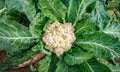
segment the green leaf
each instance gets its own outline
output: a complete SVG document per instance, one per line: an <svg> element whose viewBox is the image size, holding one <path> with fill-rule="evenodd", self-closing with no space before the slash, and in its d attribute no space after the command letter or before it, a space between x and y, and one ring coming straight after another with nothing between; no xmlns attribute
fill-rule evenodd
<svg viewBox="0 0 120 72"><path fill-rule="evenodd" d="M27 18L25 14L14 9L3 8L1 11L1 17L0 22L8 23L8 24L12 22L13 21L15 21L27 27L29 27L29 24L30 22Z"/></svg>
<svg viewBox="0 0 120 72"><path fill-rule="evenodd" d="M120 1L111 1L113 2L109 2L107 6L107 9L111 9L112 10L117 7L119 7L119 5Z"/></svg>
<svg viewBox="0 0 120 72"><path fill-rule="evenodd" d="M109 61L99 58L96 59L96 60L103 64L104 64L113 72L119 72L120 70L120 64L116 62L117 60L119 63L119 59L115 59L115 61L112 61L108 60Z"/></svg>
<svg viewBox="0 0 120 72"><path fill-rule="evenodd" d="M45 54L47 55L51 55L51 52L50 52L44 48L44 44L43 41L41 41L31 49L33 50L31 51L40 51Z"/></svg>
<svg viewBox="0 0 120 72"><path fill-rule="evenodd" d="M97 1L96 4L96 8L93 13L93 19L96 23L97 27L98 25L99 30L103 30L103 29L105 26L109 21L110 20L110 16L106 9L105 5L103 1Z"/></svg>
<svg viewBox="0 0 120 72"><path fill-rule="evenodd" d="M5 6L4 8L0 9L0 18L1 18L3 14L6 10ZM0 19L0 21L1 21L1 20Z"/></svg>
<svg viewBox="0 0 120 72"><path fill-rule="evenodd" d="M120 41L120 12L116 10L114 13L114 14L109 21L102 31L105 33L110 34L108 35L113 35L114 37Z"/></svg>
<svg viewBox="0 0 120 72"><path fill-rule="evenodd" d="M75 35L78 36L81 34L90 34L95 32L96 30L95 26L96 28L96 26L94 22L93 23L91 19L89 18L92 18L88 15L84 15L84 18L80 21L82 22L77 23L74 29L75 29ZM90 22L90 20L91 20L91 21Z"/></svg>
<svg viewBox="0 0 120 72"><path fill-rule="evenodd" d="M57 68L55 72L80 72L80 70L79 65L75 65L71 66L61 61L57 64Z"/></svg>
<svg viewBox="0 0 120 72"><path fill-rule="evenodd" d="M1 0L0 3L0 9L4 8L5 6L4 0Z"/></svg>
<svg viewBox="0 0 120 72"><path fill-rule="evenodd" d="M115 21L116 21L120 22L120 9L119 11L115 11L115 15L114 13L115 17Z"/></svg>
<svg viewBox="0 0 120 72"><path fill-rule="evenodd" d="M114 37L119 39L120 41L120 22L116 21L115 21L111 19L104 29L103 32L114 36Z"/></svg>
<svg viewBox="0 0 120 72"><path fill-rule="evenodd" d="M64 60L67 64L72 65L76 64L80 64L88 60L89 59L90 59L94 56L92 54L88 52L83 52L80 48L74 47L76 48L73 48L71 52L67 53L64 57Z"/></svg>
<svg viewBox="0 0 120 72"><path fill-rule="evenodd" d="M71 0L61 0L61 1L68 9L69 5L69 1Z"/></svg>
<svg viewBox="0 0 120 72"><path fill-rule="evenodd" d="M34 4L32 0L13 0L15 1L11 0L5 0L5 2L7 6L7 8L14 9L15 9L20 12L24 12L27 16L30 21L32 21L36 13L36 9Z"/></svg>
<svg viewBox="0 0 120 72"><path fill-rule="evenodd" d="M31 63L30 68L32 72L36 72L37 70Z"/></svg>
<svg viewBox="0 0 120 72"><path fill-rule="evenodd" d="M89 60L89 61L83 64L81 64L80 68L80 72L111 72L111 71L106 65L102 64L96 60Z"/></svg>
<svg viewBox="0 0 120 72"><path fill-rule="evenodd" d="M79 20L81 19L82 15L86 12L86 8L91 4L95 2L95 0L71 0L69 1L68 14L67 13L68 18L67 16L68 22L70 22L75 25L78 21Z"/></svg>
<svg viewBox="0 0 120 72"><path fill-rule="evenodd" d="M42 40L41 39L39 47L41 52L48 55L51 55L51 51L50 53L49 51L45 49L45 46Z"/></svg>
<svg viewBox="0 0 120 72"><path fill-rule="evenodd" d="M35 54L36 52L30 50L26 50L22 52L22 53L14 55L15 56L9 56L7 60L4 64L0 66L0 70L5 70L11 67L13 67L17 66L22 63L28 60L31 56Z"/></svg>
<svg viewBox="0 0 120 72"><path fill-rule="evenodd" d="M32 37L32 36L28 30L24 27L15 22L11 23L13 24L8 24L0 23L0 42L1 42L0 46L0 50L5 49L10 53L15 52L20 52L24 50L29 48L34 42L34 37ZM9 46L7 49L6 46L7 45L9 45ZM7 44L5 45L3 44Z"/></svg>
<svg viewBox="0 0 120 72"><path fill-rule="evenodd" d="M13 0L15 1L11 0L5 0L6 6L6 7L11 9L15 9L21 12L23 12L23 10L21 2L20 1L22 0Z"/></svg>
<svg viewBox="0 0 120 72"><path fill-rule="evenodd" d="M44 15L52 19L53 20L61 22L65 22L66 10L66 8L63 3L59 0L39 0L39 3L41 7L41 9Z"/></svg>
<svg viewBox="0 0 120 72"><path fill-rule="evenodd" d="M75 42L75 44L81 47L85 50L90 51L96 56L102 58L108 59L118 57L120 57L120 43L111 36L108 35L104 33L97 32L92 34L87 34L83 36L79 36Z"/></svg>
<svg viewBox="0 0 120 72"><path fill-rule="evenodd" d="M116 66L111 64L106 65L109 67L112 72L119 72L120 70L120 65Z"/></svg>
<svg viewBox="0 0 120 72"><path fill-rule="evenodd" d="M38 69L38 72L55 72L57 60L57 58L55 54L52 54L50 57L49 55L44 58L44 59L39 61L39 65L40 65Z"/></svg>
<svg viewBox="0 0 120 72"><path fill-rule="evenodd" d="M49 19L39 13L38 13L34 19L31 23L30 26L30 30L33 36L37 38L41 36L41 34L43 31L43 29L45 25L48 21Z"/></svg>
<svg viewBox="0 0 120 72"><path fill-rule="evenodd" d="M36 10L35 5L33 1L34 0L21 0L21 5L22 3L23 10L27 16L30 21L32 21L34 18L36 14Z"/></svg>

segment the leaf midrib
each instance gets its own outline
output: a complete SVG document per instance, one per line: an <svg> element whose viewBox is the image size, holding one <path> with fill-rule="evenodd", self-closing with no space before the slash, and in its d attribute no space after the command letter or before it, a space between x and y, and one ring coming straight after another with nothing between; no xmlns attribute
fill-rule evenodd
<svg viewBox="0 0 120 72"><path fill-rule="evenodd" d="M92 45L90 44L94 45L101 46L99 47L105 48L110 51L111 51L116 54L117 57L119 57L118 54L119 53L117 53L113 50L109 48L113 48L109 46L110 47L105 46L101 44L99 44L95 42L85 42L81 41L83 42L77 42L83 44L87 44Z"/></svg>
<svg viewBox="0 0 120 72"><path fill-rule="evenodd" d="M11 40L13 39L17 40L18 39L33 39L35 37L6 37L0 36L0 38Z"/></svg>
<svg viewBox="0 0 120 72"><path fill-rule="evenodd" d="M88 62L85 62L88 66L92 72L94 72L94 71Z"/></svg>
<svg viewBox="0 0 120 72"><path fill-rule="evenodd" d="M69 55L70 57L81 60L86 60L87 58L79 56L80 57L72 56L74 55Z"/></svg>

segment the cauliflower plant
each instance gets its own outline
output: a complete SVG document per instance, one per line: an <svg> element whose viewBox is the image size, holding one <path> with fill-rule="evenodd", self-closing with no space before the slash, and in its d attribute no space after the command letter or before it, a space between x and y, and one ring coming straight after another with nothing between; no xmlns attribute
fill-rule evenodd
<svg viewBox="0 0 120 72"><path fill-rule="evenodd" d="M67 51L71 48L72 44L75 40L76 38L74 34L74 30L72 25L70 24L72 23L68 23L62 24L58 22L54 22L53 24L49 24L46 29L46 31L43 37L43 41L44 41L46 45L45 48L57 54L58 56L62 54L66 51Z"/></svg>

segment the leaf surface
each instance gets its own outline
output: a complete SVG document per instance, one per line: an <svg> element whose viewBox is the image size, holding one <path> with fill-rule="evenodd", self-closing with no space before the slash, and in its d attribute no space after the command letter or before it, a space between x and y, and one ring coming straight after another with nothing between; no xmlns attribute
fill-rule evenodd
<svg viewBox="0 0 120 72"><path fill-rule="evenodd" d="M94 56L92 54L88 52L83 52L80 48L74 47L76 48L73 48L71 52L67 53L64 57L64 61L69 65L80 64L92 58Z"/></svg>
<svg viewBox="0 0 120 72"><path fill-rule="evenodd" d="M31 21L32 21L36 13L36 11L34 3L32 0L13 0L15 1L11 0L5 0L5 2L7 6L7 8L12 9L14 9L20 12L24 12L28 18L30 22Z"/></svg>
<svg viewBox="0 0 120 72"><path fill-rule="evenodd" d="M56 67L57 59L56 55L52 54L52 55L49 56L49 55L44 58L43 60L39 61L40 68L39 66L38 71L39 72L55 72Z"/></svg>
<svg viewBox="0 0 120 72"><path fill-rule="evenodd" d="M65 22L66 10L67 10L65 5L59 0L39 0L39 3L41 7L41 9L44 15L56 21L63 22Z"/></svg>
<svg viewBox="0 0 120 72"><path fill-rule="evenodd" d="M79 65L77 65L71 66L62 61L58 63L57 66L56 72L80 72Z"/></svg>
<svg viewBox="0 0 120 72"><path fill-rule="evenodd" d="M118 57L120 56L120 43L111 36L108 35L104 33L96 32L97 33L89 34L87 36L87 34L83 36L79 36L77 40L76 39L75 44L81 47L85 50L90 51L96 56L102 58L108 59Z"/></svg>
<svg viewBox="0 0 120 72"><path fill-rule="evenodd" d="M69 3L68 11L67 16L68 22L70 22L75 25L77 22L77 21L81 19L82 15L86 12L86 8L91 4L95 2L95 0L70 0Z"/></svg>
<svg viewBox="0 0 120 72"><path fill-rule="evenodd" d="M93 19L96 23L96 24L101 32L102 29L103 31L103 29L109 21L111 16L110 15L107 11L105 6L104 1L100 1L98 0L96 3L96 7L94 8L96 8L94 12L93 13Z"/></svg>
<svg viewBox="0 0 120 72"><path fill-rule="evenodd" d="M9 52L12 52L10 53L15 52L22 51L29 48L34 42L34 37L32 37L31 33L25 28L23 28L25 27L20 25L16 22L13 23L15 24L8 24L0 23L0 42L1 42L0 46L0 50L5 49ZM8 45L9 45L9 47L5 46Z"/></svg>
<svg viewBox="0 0 120 72"><path fill-rule="evenodd" d="M102 64L96 60L89 60L89 61L85 63L80 66L81 70L80 72L111 72L111 71L106 65Z"/></svg>

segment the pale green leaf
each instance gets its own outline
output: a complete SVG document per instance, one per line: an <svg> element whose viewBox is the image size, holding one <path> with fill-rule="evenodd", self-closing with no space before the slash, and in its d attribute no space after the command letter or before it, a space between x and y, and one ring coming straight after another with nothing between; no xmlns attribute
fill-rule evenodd
<svg viewBox="0 0 120 72"><path fill-rule="evenodd" d="M23 10L27 16L30 21L32 21L34 18L36 14L36 10L35 5L33 1L34 0L21 0L21 2Z"/></svg>
<svg viewBox="0 0 120 72"><path fill-rule="evenodd" d="M108 64L107 66L109 67L112 72L120 72L120 65L116 66L117 65Z"/></svg>
<svg viewBox="0 0 120 72"><path fill-rule="evenodd" d="M119 11L115 11L112 17L106 25L102 31L105 33L110 34L108 35L113 35L114 37L120 41L120 12Z"/></svg>
<svg viewBox="0 0 120 72"><path fill-rule="evenodd" d="M21 12L23 12L23 8L21 2L21 0L13 0L15 1L11 0L5 0L6 6L6 7L11 9L15 9Z"/></svg>
<svg viewBox="0 0 120 72"><path fill-rule="evenodd" d="M0 18L2 16L6 9L6 7L5 7L1 9L0 10Z"/></svg>
<svg viewBox="0 0 120 72"><path fill-rule="evenodd" d="M111 19L105 28L104 28L103 32L114 36L114 37L119 39L120 41L120 22L112 20Z"/></svg>
<svg viewBox="0 0 120 72"><path fill-rule="evenodd" d="M96 3L96 8L94 12L93 13L93 19L96 23L97 27L98 25L99 30L103 30L104 26L109 22L110 18L110 16L106 9L104 2L105 1L100 1L98 0Z"/></svg>
<svg viewBox="0 0 120 72"><path fill-rule="evenodd" d="M34 52L39 51L40 51L45 54L47 55L51 55L51 52L50 52L44 48L44 44L43 41L39 41L41 42L39 43L32 48L32 51L36 51Z"/></svg>
<svg viewBox="0 0 120 72"><path fill-rule="evenodd" d="M31 32L33 36L37 38L41 36L41 34L43 31L43 29L45 25L48 21L49 19L39 13L35 16L35 17L33 21L31 22L30 27L30 32Z"/></svg>
<svg viewBox="0 0 120 72"><path fill-rule="evenodd" d="M11 9L15 9L20 12L24 12L30 21L32 21L36 13L36 11L34 3L32 0L13 0L15 1L11 0L5 0L5 2L7 6L7 8Z"/></svg>

